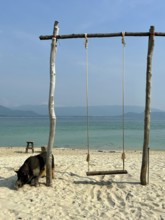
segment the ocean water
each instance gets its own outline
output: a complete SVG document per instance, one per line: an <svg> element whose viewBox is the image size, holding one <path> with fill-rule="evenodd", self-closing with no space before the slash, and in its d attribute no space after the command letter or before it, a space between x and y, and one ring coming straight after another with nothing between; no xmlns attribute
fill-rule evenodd
<svg viewBox="0 0 165 220"><path fill-rule="evenodd" d="M0 146L26 146L26 141L34 141L35 146L40 146L47 145L48 141L49 133L49 118L45 117L35 118L0 118ZM89 117L89 144L91 149L110 150L122 150L123 139L122 122L120 117ZM87 140L86 117L58 117L57 120L55 141L54 145L57 147L72 148L87 148ZM144 125L144 121L141 119L136 119L126 118L125 121L124 137L124 141L125 149L139 150L143 148ZM165 119L151 120L150 144L150 148L154 150L165 150Z"/></svg>

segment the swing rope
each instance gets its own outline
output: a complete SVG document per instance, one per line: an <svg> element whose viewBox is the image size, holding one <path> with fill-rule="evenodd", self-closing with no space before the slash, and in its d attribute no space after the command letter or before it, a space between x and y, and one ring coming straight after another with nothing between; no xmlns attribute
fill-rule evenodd
<svg viewBox="0 0 165 220"><path fill-rule="evenodd" d="M125 82L125 45L126 45L124 37L125 37L125 32L122 32L122 43L123 47L122 56L122 154L121 158L123 163L123 170L125 170L125 161L126 157L125 150L125 117L124 119L125 110L124 105L125 107L125 90L124 86Z"/></svg>
<svg viewBox="0 0 165 220"><path fill-rule="evenodd" d="M88 164L88 170L87 175L97 175L116 174L127 174L127 172L125 169L125 161L126 157L125 150L125 120L124 116L125 112L124 105L125 107L125 99L124 101L125 93L124 85L125 77L125 45L126 45L124 37L125 37L125 32L122 32L122 43L123 47L122 58L122 153L121 158L123 162L123 170L111 171L98 171L90 172L90 156L89 137L89 106L88 87L88 41L87 34L85 34L85 40L86 58L86 114L87 140L87 156L86 160Z"/></svg>
<svg viewBox="0 0 165 220"><path fill-rule="evenodd" d="M90 163L90 156L89 141L89 108L88 93L88 41L87 34L85 34L85 41L86 57L86 126L87 130L86 128L87 132L87 151L88 149L86 161L88 162L88 171L89 173Z"/></svg>

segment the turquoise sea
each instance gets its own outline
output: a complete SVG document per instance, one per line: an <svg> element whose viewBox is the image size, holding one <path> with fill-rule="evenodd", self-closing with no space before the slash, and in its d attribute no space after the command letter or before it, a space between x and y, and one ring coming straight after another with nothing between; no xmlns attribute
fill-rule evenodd
<svg viewBox="0 0 165 220"><path fill-rule="evenodd" d="M23 118L3 118L3 116L0 120L0 146L25 146L27 141L34 141L35 146L40 146L47 145L48 141L49 131L49 117ZM120 150L122 147L122 122L120 117L89 117L89 144L92 149L109 150ZM55 147L66 148L86 148L87 142L86 117L58 117L56 126ZM143 145L143 141L144 131L143 132L144 122L142 118L133 119L131 118L125 118L125 148L129 150L138 150L142 149ZM151 121L150 148L154 150L165 150L165 119L156 119Z"/></svg>

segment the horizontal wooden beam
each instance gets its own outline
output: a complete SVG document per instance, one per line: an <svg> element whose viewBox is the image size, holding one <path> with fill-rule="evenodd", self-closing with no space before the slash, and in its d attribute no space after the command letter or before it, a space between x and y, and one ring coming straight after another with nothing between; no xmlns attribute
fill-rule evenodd
<svg viewBox="0 0 165 220"><path fill-rule="evenodd" d="M165 32L154 32L154 36L159 36L162 37L160 36L164 37L165 36Z"/></svg>
<svg viewBox="0 0 165 220"><path fill-rule="evenodd" d="M112 170L110 171L92 171L86 172L87 177L88 176L99 175L105 175L120 174L125 174L129 173L125 170Z"/></svg>
<svg viewBox="0 0 165 220"><path fill-rule="evenodd" d="M101 38L118 37L122 37L123 33L124 33L124 36L131 37L146 37L150 35L150 32L117 32L119 33L100 33L84 34L86 33L80 34L72 34L62 35L52 36L54 35L40 36L39 39L42 40L50 40L54 37L56 37L56 39L70 39L81 38L85 38L87 35L87 38ZM158 36L163 37L165 36L165 32L156 32L155 31L154 36Z"/></svg>
<svg viewBox="0 0 165 220"><path fill-rule="evenodd" d="M120 37L122 36L122 32L118 32L120 33L100 33L84 34L86 33L78 34L72 34L62 35L58 35L57 34L56 39L64 39L81 38L85 38L86 35L89 38L99 38L116 37ZM149 32L136 32L138 33L130 32L124 32L125 36L149 36ZM51 40L53 36L54 35L49 35L45 36L39 36L40 40Z"/></svg>

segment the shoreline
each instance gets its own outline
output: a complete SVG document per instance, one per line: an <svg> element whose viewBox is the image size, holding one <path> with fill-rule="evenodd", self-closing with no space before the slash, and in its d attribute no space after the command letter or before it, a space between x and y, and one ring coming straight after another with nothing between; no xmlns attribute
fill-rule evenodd
<svg viewBox="0 0 165 220"><path fill-rule="evenodd" d="M85 146L84 148L80 147L74 147L76 146L70 147L65 147L55 146L54 145L53 150L56 149L66 150L64 149L72 150L87 150L87 149ZM121 150L119 149L115 150L115 149L116 148L112 149L107 150L109 149L92 148L92 146L90 150L93 151L116 151L114 152L122 151L122 148ZM26 145L22 146L2 146L4 145L0 146L0 150L1 149L5 148L4 149L10 148L8 149L16 148L20 149L21 148L26 148ZM142 151L143 147L142 149L136 149L132 148L134 149L124 149L127 151ZM150 147L150 150L155 151L165 151L165 149L157 149ZM41 149L42 146L34 146L34 149ZM47 145L42 145L45 146Z"/></svg>
<svg viewBox="0 0 165 220"><path fill-rule="evenodd" d="M39 180L40 184L37 188L26 185L18 190L14 189L16 179L16 175L14 171L22 165L26 158L32 155L31 150L25 154L25 147L0 147L0 210L0 220L11 219L9 220L22 219L28 220L33 219L57 219L68 220L73 219L77 220L86 219L94 219L98 220L103 219L125 220L140 219L165 219L165 159L165 151L151 151L150 158L150 184L146 186L140 185L140 174L142 155L142 151L126 151L126 168L129 174L120 175L86 176L86 172L88 168L86 160L87 150L71 149L53 149L53 153L55 157L55 178L52 187L45 187L45 177ZM91 150L90 170L110 170L119 169L122 165L120 152L100 152ZM40 153L41 148L36 146L34 154Z"/></svg>

